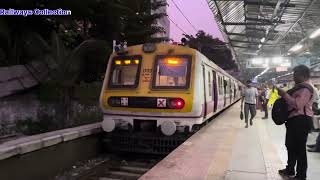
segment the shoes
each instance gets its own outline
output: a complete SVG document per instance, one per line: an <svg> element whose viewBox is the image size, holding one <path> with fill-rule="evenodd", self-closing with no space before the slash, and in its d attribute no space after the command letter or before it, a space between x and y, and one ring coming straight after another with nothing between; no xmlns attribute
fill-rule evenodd
<svg viewBox="0 0 320 180"><path fill-rule="evenodd" d="M313 129L312 132L320 132L320 131L319 127L318 129Z"/></svg>
<svg viewBox="0 0 320 180"><path fill-rule="evenodd" d="M295 176L288 179L289 180L306 180L306 178L302 178L298 176Z"/></svg>
<svg viewBox="0 0 320 180"><path fill-rule="evenodd" d="M294 176L295 174L295 172L294 171L290 171L286 169L283 169L278 171L281 176Z"/></svg>
<svg viewBox="0 0 320 180"><path fill-rule="evenodd" d="M315 147L308 149L308 152L320 152L320 148L316 147Z"/></svg>
<svg viewBox="0 0 320 180"><path fill-rule="evenodd" d="M248 124L246 124L245 128L248 128Z"/></svg>
<svg viewBox="0 0 320 180"><path fill-rule="evenodd" d="M316 144L310 144L312 145L307 145L308 148L312 148L316 147Z"/></svg>
<svg viewBox="0 0 320 180"><path fill-rule="evenodd" d="M253 125L253 121L251 119L250 124L251 127Z"/></svg>

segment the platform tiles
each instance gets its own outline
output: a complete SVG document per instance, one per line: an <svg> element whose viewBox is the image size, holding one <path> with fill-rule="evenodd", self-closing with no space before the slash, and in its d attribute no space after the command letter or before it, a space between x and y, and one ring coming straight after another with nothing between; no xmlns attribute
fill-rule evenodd
<svg viewBox="0 0 320 180"><path fill-rule="evenodd" d="M283 178L278 175L278 170L284 168L286 163L286 150L284 144L285 126L275 126L271 119L265 120L261 119L263 114L258 109L257 114L254 120L254 125L248 128L244 128L245 123L239 119L240 109L240 103L237 103L214 120L185 142L160 162L148 172L139 179L142 180L282 180ZM320 153L312 154L308 153L309 163L308 180L318 180L320 176ZM309 137L310 143L315 139L315 135L313 134Z"/></svg>

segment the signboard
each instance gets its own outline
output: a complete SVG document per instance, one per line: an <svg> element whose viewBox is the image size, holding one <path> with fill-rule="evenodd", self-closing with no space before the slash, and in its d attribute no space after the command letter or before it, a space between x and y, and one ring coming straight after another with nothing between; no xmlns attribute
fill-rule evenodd
<svg viewBox="0 0 320 180"><path fill-rule="evenodd" d="M276 67L276 72L283 72L288 71L288 67L284 67L280 66L278 67Z"/></svg>
<svg viewBox="0 0 320 180"><path fill-rule="evenodd" d="M160 98L158 98L157 101L157 107L160 107L165 108L166 106L166 99Z"/></svg>
<svg viewBox="0 0 320 180"><path fill-rule="evenodd" d="M271 58L266 57L263 57L259 58L255 58L247 60L246 65L247 68L269 68L286 67L291 67L291 60L287 58L281 57L269 57Z"/></svg>
<svg viewBox="0 0 320 180"><path fill-rule="evenodd" d="M143 69L142 72L142 81L145 82L149 82L151 78L152 70L153 69Z"/></svg>

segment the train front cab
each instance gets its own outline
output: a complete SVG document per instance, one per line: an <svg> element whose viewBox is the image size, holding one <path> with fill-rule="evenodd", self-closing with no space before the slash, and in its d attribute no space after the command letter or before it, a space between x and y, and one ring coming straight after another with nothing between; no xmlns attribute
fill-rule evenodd
<svg viewBox="0 0 320 180"><path fill-rule="evenodd" d="M171 135L178 131L189 131L196 122L201 124L203 114L200 102L194 92L195 86L194 79L199 78L195 71L196 67L195 60L195 50L186 47L163 44L157 44L154 52L145 52L143 45L129 47L126 54L122 55L115 53L110 57L105 78L103 87L100 98L100 105L104 113L103 128L106 132L111 132L117 129L125 129L137 131L143 129L160 129L163 134L167 135Z"/></svg>

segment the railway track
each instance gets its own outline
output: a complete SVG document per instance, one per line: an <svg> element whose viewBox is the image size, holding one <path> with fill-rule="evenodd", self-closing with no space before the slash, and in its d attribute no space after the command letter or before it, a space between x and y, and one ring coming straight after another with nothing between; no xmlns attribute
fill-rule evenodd
<svg viewBox="0 0 320 180"><path fill-rule="evenodd" d="M146 154L127 154L123 155L106 155L83 162L80 162L76 164L69 170L55 177L54 180L135 180L140 177L150 169L158 162L162 159L158 157L145 155Z"/></svg>

